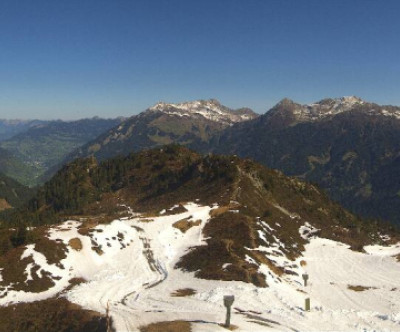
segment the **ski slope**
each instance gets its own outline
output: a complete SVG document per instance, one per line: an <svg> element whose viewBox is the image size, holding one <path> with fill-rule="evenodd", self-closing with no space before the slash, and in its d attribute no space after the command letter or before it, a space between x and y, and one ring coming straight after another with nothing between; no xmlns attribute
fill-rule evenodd
<svg viewBox="0 0 400 332"><path fill-rule="evenodd" d="M80 250L69 248L66 258L61 261L63 268L52 267L28 245L22 257L32 256L36 264L54 276L55 287L41 293L28 293L20 291L9 291L7 296L0 298L0 306L20 301L34 301L59 294L67 285L70 278L83 278L87 281L62 294L70 301L89 309L104 313L108 305L116 332L139 331L140 327L156 322L179 320L191 321L192 331L227 331L220 324L225 321L224 295L235 295L231 323L237 327L236 331L400 331L400 264L394 256L400 253L400 245L388 247L370 246L365 248L365 253L353 252L345 244L315 237L310 239L302 256L296 262L295 275L276 276L263 264L259 265L260 271L264 273L269 287L261 288L243 282L203 280L195 278L194 274L174 269L175 265L190 247L205 244L202 231L210 216L210 212L214 207L188 203L184 213L147 218L132 214L131 218L113 221L109 224L96 226L89 236L78 233L79 222L71 221L54 228L49 233L50 239L61 241L69 247L70 239L80 239L82 246ZM172 225L183 218L202 222L183 233ZM193 289L195 294L182 297L173 296L176 290ZM311 312L304 311L304 301L308 296L311 300ZM309 275L309 284L304 288L301 276L306 271ZM100 254L93 249L94 245L100 248ZM285 257L280 256L281 263L285 265Z"/></svg>

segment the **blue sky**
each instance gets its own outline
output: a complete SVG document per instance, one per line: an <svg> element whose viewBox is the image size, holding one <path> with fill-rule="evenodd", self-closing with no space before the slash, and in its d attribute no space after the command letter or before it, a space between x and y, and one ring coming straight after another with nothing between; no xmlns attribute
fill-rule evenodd
<svg viewBox="0 0 400 332"><path fill-rule="evenodd" d="M247 106L262 114L282 98L287 97L303 103L315 101L328 97L355 95L372 102L400 105L400 19L400 0L204 0L200 1L184 0L70 0L66 1L50 0L0 0L0 118L52 118L73 119L98 115L103 117L126 116L135 114L159 101L176 102L198 99L216 98L229 107Z"/></svg>

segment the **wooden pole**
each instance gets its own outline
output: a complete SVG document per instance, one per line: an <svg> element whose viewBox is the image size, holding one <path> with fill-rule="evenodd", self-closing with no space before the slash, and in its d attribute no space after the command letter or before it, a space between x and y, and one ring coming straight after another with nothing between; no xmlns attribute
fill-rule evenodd
<svg viewBox="0 0 400 332"><path fill-rule="evenodd" d="M305 301L305 311L310 311L310 298L306 298Z"/></svg>

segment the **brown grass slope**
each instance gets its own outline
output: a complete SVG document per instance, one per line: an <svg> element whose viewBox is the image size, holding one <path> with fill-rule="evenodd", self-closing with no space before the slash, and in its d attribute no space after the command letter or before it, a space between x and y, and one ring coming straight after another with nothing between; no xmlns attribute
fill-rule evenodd
<svg viewBox="0 0 400 332"><path fill-rule="evenodd" d="M233 157L229 157L228 165L235 165L234 178L224 190L224 194L229 197L229 204L222 200L218 201L219 205L227 204L214 212L213 216L204 229L204 235L207 239L207 245L194 248L178 262L177 267L190 271L195 271L196 276L207 279L240 280L253 283L258 286L267 286L263 275L258 272L258 264L263 263L268 265L275 274L279 276L284 273L294 273L287 269L276 265L272 258L267 258L260 250L254 250L260 246L268 247L280 241L279 248L289 259L294 260L301 254L307 241L300 236L299 229L306 221L317 228L319 236L343 242L350 245L352 249L361 250L364 245L379 241L378 231L384 231L375 223L366 223L331 201L316 187L293 178L286 177L280 172L268 169L249 160L243 160ZM263 233L268 242L262 239L259 232ZM250 264L246 256L255 260ZM228 267L222 268L225 263L229 263ZM265 223L273 230L266 229ZM400 238L393 236L393 241Z"/></svg>
<svg viewBox="0 0 400 332"><path fill-rule="evenodd" d="M233 156L200 155L183 147L171 145L97 163L94 158L79 160L65 167L39 191L36 197L31 201L26 215L19 216L38 222L57 222L66 218L83 216L90 222L104 222L126 214L126 205L134 210L153 214L182 202L194 201L209 205L216 203L221 207L214 211L204 230L207 245L192 248L177 264L177 268L196 272L196 276L209 279L242 280L262 287L266 287L265 277L258 271L259 263L267 264L275 274L292 273L291 266L278 266L272 256L266 257L259 247L276 247L277 255L284 255L291 261L300 256L306 242L299 234L299 228L307 222L317 228L320 236L346 243L356 250L361 250L364 245L381 241L377 231L389 233L395 242L398 238L394 231L377 223L363 221L331 201L316 187L294 178L287 177L277 171L268 169L249 160L243 160Z"/></svg>
<svg viewBox="0 0 400 332"><path fill-rule="evenodd" d="M54 332L106 332L106 319L100 315L90 311L84 310L77 306L70 303L64 299L51 299L32 303L23 303L5 307L0 307L0 331L9 332L35 332L39 331Z"/></svg>

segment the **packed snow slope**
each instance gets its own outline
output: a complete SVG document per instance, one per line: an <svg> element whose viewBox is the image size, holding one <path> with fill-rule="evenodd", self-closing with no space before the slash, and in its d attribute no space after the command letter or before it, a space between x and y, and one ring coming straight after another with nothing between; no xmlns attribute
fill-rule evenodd
<svg viewBox="0 0 400 332"><path fill-rule="evenodd" d="M59 295L87 309L105 313L107 309L112 318L115 331L137 331L150 323L181 320L190 322L192 331L226 331L221 325L225 320L224 295L235 295L231 323L240 331L400 331L399 263L395 256L400 254L400 245L384 246L367 246L364 253L351 251L348 246L342 243L313 236L316 230L306 222L297 230L306 242L304 251L294 262L287 258L281 246L257 248L283 266L290 266L291 273L279 274L267 264L257 261L248 255L247 260L265 277L268 287L258 287L253 284L239 281L206 280L196 278L194 273L175 268L177 264L193 247L205 245L204 229L219 206L204 206L193 202L160 211L157 216L143 216L130 212L132 216L87 229L81 222L69 221L49 229L47 238L65 246L65 258L52 264L30 244L23 250L20 260L32 258L24 270L25 284L39 275L51 277L53 284L48 290L36 292L13 289L13 284L0 291L0 304L4 306L17 302L35 301ZM258 235L263 238L276 234L275 228L267 227ZM84 280L72 289L67 288L76 277ZM305 311L304 304L306 297L311 299L311 311ZM306 272L309 276L308 286L304 288L302 276ZM220 269L228 269L230 264L228 260L220 265Z"/></svg>

